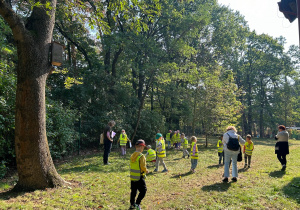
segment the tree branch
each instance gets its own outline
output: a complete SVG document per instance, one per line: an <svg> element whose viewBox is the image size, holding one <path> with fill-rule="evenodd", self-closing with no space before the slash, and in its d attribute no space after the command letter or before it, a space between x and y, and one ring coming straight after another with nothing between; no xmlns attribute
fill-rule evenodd
<svg viewBox="0 0 300 210"><path fill-rule="evenodd" d="M85 58L88 63L90 69L92 69L92 64L89 58L87 53L83 47L82 47L68 35L68 33L63 30L58 23L55 23L55 26L62 35L66 38L73 44L76 46L79 51L83 54Z"/></svg>
<svg viewBox="0 0 300 210"><path fill-rule="evenodd" d="M27 33L24 22L23 21L13 10L11 6L4 0L0 0L0 14L8 24L12 30L14 38L16 41L20 41L24 39L24 37Z"/></svg>

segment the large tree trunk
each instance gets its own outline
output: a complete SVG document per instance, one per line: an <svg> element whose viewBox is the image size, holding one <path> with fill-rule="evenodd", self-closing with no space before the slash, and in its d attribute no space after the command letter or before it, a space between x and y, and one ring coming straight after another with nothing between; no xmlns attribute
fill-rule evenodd
<svg viewBox="0 0 300 210"><path fill-rule="evenodd" d="M17 76L16 108L15 125L15 140L16 158L19 180L15 189L29 190L40 189L62 185L64 181L57 173L50 154L46 133L45 100L45 85L48 74L49 75L51 68L49 61L49 52L55 17L55 10L56 0L51 1L52 10L47 14L44 8L34 8L31 15L27 20L26 27L23 22L3 0L0 0L0 13L8 23L12 29L15 40L17 44L18 57Z"/></svg>

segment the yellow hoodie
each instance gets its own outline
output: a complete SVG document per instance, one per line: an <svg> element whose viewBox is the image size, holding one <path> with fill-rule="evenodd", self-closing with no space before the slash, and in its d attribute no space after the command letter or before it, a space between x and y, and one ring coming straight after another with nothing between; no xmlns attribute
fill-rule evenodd
<svg viewBox="0 0 300 210"><path fill-rule="evenodd" d="M140 164L141 174L147 173L145 172L147 171L146 164L146 159L144 155L142 155L139 160ZM136 151L131 155L130 160L133 162L135 162L137 158L141 153L142 152L138 152Z"/></svg>

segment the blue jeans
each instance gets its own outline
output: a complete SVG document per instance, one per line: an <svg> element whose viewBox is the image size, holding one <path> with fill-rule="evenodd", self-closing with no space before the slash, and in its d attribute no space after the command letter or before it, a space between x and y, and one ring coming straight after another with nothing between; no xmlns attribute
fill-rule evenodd
<svg viewBox="0 0 300 210"><path fill-rule="evenodd" d="M195 169L197 167L198 159L191 159L191 169Z"/></svg>
<svg viewBox="0 0 300 210"><path fill-rule="evenodd" d="M236 177L236 178L238 177L237 160L238 152L236 151L224 150L224 157L225 161L223 162L225 162L224 169L224 177L227 178L229 177L229 171L230 161L232 158L232 177Z"/></svg>

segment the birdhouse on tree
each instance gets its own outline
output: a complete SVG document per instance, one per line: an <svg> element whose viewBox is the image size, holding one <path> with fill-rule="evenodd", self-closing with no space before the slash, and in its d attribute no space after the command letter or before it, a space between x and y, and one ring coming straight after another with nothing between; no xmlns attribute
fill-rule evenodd
<svg viewBox="0 0 300 210"><path fill-rule="evenodd" d="M57 42L53 41L52 43L51 52L51 64L54 66L61 66L63 61L63 53L65 46Z"/></svg>

